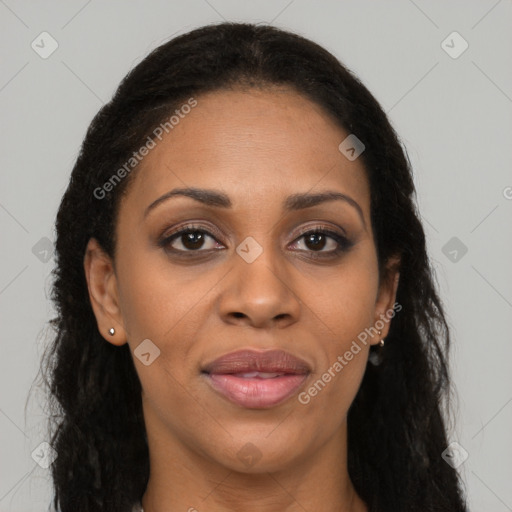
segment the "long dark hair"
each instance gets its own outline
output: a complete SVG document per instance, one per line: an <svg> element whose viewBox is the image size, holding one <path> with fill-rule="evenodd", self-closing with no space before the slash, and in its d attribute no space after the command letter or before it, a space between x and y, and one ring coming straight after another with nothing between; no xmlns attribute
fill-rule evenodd
<svg viewBox="0 0 512 512"><path fill-rule="evenodd" d="M371 189L371 218L381 273L391 255L401 255L400 278L396 300L403 308L392 321L380 366L368 365L362 384L348 413L348 469L355 488L372 511L407 512L461 511L465 510L459 475L441 456L448 444L446 432L449 411L450 385L447 360L450 342L449 330L435 284L426 249L425 236L416 207L411 168L407 155L380 105L360 81L324 48L298 35L269 26L225 22L193 30L158 47L125 77L110 102L101 108L88 129L56 218L56 258L52 295L58 316L51 321L56 335L43 360L42 368L48 387L50 445L59 453L51 468L55 494L53 504L60 512L127 512L143 496L149 478L149 455L141 402L141 387L127 343L119 348L107 342L100 336L89 299L82 261L88 240L94 236L112 258L115 254L115 226L120 199L138 168L106 192L96 193L147 139L154 137L154 128L190 97L235 86L287 85L322 107L339 125L365 143L362 157Z"/></svg>

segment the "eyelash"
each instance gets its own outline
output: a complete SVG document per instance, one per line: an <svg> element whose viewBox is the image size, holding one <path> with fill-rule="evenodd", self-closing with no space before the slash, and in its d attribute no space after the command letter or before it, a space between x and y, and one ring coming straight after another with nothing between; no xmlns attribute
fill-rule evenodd
<svg viewBox="0 0 512 512"><path fill-rule="evenodd" d="M312 259L335 257L348 250L353 246L352 242L344 236L326 227L316 227L311 229L306 229L300 232L292 243L294 243L307 235L316 234L320 234L325 235L335 241L339 245L336 249L329 251L319 251L307 250L311 255ZM171 243L183 235L189 233L202 233L212 238L217 242L215 235L202 227L190 224L183 227L177 231L165 237L158 242L159 246L179 257L184 256L189 253L194 253L209 252L216 249L204 250L200 249L194 250L185 250L170 248Z"/></svg>

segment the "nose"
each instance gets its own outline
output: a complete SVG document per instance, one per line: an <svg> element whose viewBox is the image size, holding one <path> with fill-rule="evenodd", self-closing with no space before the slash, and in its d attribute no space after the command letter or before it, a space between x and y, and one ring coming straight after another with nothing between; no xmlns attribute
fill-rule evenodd
<svg viewBox="0 0 512 512"><path fill-rule="evenodd" d="M233 254L234 266L225 281L219 300L219 314L225 323L237 325L244 325L261 328L268 328L275 327L284 328L298 321L301 311L301 302L294 290L294 279L292 269L283 261L279 262L278 257L269 249L265 249L253 262L249 263L237 254Z"/></svg>

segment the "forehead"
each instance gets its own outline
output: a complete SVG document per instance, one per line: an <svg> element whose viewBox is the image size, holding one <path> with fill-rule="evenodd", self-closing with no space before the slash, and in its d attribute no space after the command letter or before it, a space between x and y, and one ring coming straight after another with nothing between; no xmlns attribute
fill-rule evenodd
<svg viewBox="0 0 512 512"><path fill-rule="evenodd" d="M234 210L248 207L281 206L283 197L299 192L312 192L328 189L351 195L366 212L369 208L369 193L365 170L361 158L350 162L337 148L348 135L321 107L289 88L273 88L217 91L195 97L198 105L179 116L179 120L162 138L142 161L125 200L145 206L175 187L189 186L220 189L230 196Z"/></svg>

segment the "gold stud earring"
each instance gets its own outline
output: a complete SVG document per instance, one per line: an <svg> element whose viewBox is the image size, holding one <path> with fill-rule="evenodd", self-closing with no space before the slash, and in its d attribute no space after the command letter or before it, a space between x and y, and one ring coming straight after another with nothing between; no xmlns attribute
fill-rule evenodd
<svg viewBox="0 0 512 512"><path fill-rule="evenodd" d="M115 330L113 327L109 329L109 333L112 337L115 333Z"/></svg>

